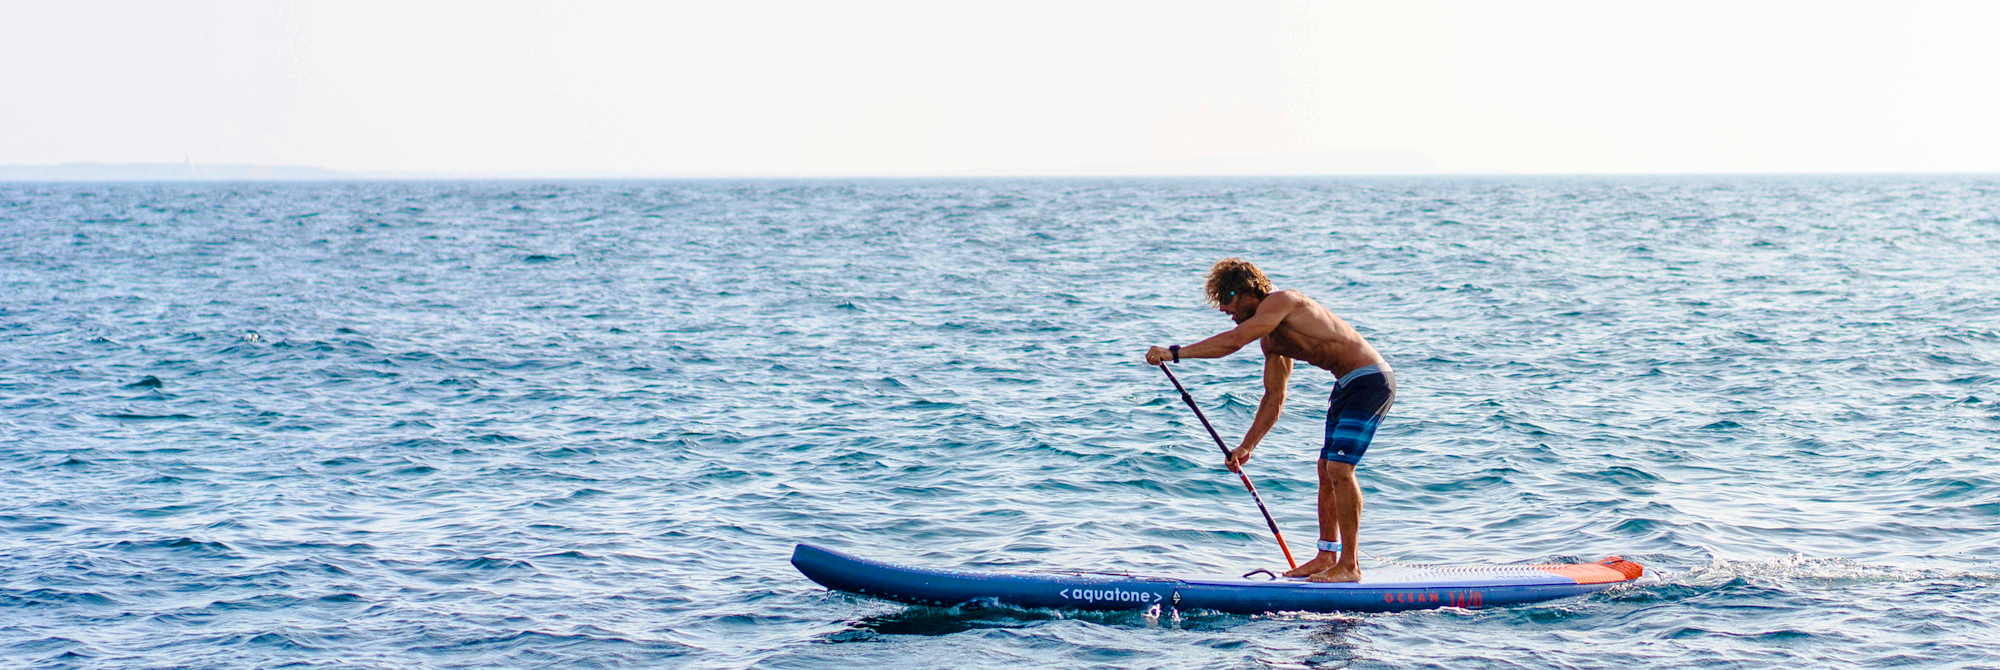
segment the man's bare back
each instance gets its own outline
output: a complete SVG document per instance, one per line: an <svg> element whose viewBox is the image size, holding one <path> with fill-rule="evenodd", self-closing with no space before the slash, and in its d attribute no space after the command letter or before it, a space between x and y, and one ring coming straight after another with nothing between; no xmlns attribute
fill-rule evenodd
<svg viewBox="0 0 2000 670"><path fill-rule="evenodd" d="M1311 298L1296 291L1276 291L1264 299L1265 306L1281 295L1296 303L1278 325L1261 339L1266 356L1277 355L1296 359L1329 371L1338 376L1363 366L1383 364L1384 359L1355 329Z"/></svg>

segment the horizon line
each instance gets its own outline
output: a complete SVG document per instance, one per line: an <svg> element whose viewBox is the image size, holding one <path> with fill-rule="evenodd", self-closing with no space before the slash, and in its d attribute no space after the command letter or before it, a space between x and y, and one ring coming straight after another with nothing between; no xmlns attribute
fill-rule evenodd
<svg viewBox="0 0 2000 670"><path fill-rule="evenodd" d="M0 164L0 183L120 183L311 182L446 181L581 181L606 180L661 181L759 180L1028 179L1100 179L1343 178L1502 177L1686 177L1715 176L1961 176L2000 175L2000 171L1864 171L1550 172L1518 172L1501 170L1341 172L1240 172L1214 173L1154 172L1106 173L1081 172L844 174L810 173L678 173L566 170L531 172L422 171L418 170L340 170L315 166L240 164L66 162L58 164Z"/></svg>

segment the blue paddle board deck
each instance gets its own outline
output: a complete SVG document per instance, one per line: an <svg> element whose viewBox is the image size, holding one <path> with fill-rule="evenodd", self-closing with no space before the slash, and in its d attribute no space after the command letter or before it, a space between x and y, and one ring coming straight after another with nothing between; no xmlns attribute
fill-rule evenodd
<svg viewBox="0 0 2000 670"><path fill-rule="evenodd" d="M932 569L881 562L800 543L790 561L803 575L830 589L913 604L947 606L988 599L1019 607L1106 610L1165 608L1203 609L1242 614L1287 611L1324 612L1386 612L1449 607L1476 608L1532 602L1591 593L1639 580L1645 573L1640 565L1614 557L1588 564L1393 567L1364 570L1362 581L1351 583L1314 583L1301 578L1260 579L1221 575L1158 576L1116 572L1055 571L1005 572Z"/></svg>

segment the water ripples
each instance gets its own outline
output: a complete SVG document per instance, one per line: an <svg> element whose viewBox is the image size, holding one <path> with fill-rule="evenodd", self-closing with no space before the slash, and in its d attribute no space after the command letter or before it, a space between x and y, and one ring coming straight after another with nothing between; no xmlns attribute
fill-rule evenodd
<svg viewBox="0 0 2000 670"><path fill-rule="evenodd" d="M1625 667L1977 665L2000 650L1990 628L1999 539L2000 321L1989 259L2000 245L2000 184L1976 177L1485 179L435 183L0 186L0 560L0 648L29 667L512 666ZM1159 374L1138 361L1147 344L1195 341L1230 324L1199 304L1200 272L1225 255L1243 255L1352 320L1396 365L1404 392L1363 468L1368 550L1417 563L1590 560L1617 553L1660 571L1661 584L1524 607L1361 616L1076 613L999 607L913 608L824 592L784 563L798 540L926 566L1238 571L1278 561L1254 509ZM1251 473L1294 541L1313 533L1311 451L1329 381L1304 370ZM1247 427L1260 393L1254 351L1179 373L1227 437Z"/></svg>

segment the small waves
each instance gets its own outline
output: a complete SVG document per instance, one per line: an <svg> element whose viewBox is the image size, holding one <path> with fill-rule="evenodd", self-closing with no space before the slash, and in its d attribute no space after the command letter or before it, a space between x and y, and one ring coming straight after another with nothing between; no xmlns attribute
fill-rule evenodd
<svg viewBox="0 0 2000 670"><path fill-rule="evenodd" d="M0 655L38 666L681 667L1732 667L1979 666L1992 656L2000 472L1997 290L1988 277L2000 189L1979 178L1629 178L454 183L0 186L0 510ZM1660 582L1531 606L1362 616L1037 612L984 603L921 609L825 592L784 563L799 540L933 568L1233 572L1280 564L1258 513L1199 424L1140 356L1148 344L1196 342L1231 325L1201 302L1200 273L1223 256L1243 256L1352 321L1398 368L1400 397L1363 466L1365 548L1390 560L1435 563L1574 562L1618 554L1647 565ZM1297 369L1282 418L1250 464L1250 475L1299 554L1312 537L1325 375ZM1242 435L1264 394L1255 349L1175 370L1228 441Z"/></svg>

